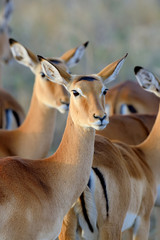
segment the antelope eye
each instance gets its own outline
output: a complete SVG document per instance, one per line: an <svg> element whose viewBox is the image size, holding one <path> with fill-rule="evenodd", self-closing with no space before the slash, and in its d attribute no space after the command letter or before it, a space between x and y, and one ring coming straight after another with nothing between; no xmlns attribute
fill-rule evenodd
<svg viewBox="0 0 160 240"><path fill-rule="evenodd" d="M109 89L105 89L102 94L105 95L106 95L106 94L108 90Z"/></svg>
<svg viewBox="0 0 160 240"><path fill-rule="evenodd" d="M74 96L76 97L80 95L76 90L72 90Z"/></svg>
<svg viewBox="0 0 160 240"><path fill-rule="evenodd" d="M40 73L42 78L46 77L44 76L46 75L42 72Z"/></svg>

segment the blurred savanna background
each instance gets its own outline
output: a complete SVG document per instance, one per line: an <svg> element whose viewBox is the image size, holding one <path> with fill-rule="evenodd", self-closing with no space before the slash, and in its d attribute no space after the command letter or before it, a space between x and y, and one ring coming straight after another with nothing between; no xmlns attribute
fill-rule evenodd
<svg viewBox="0 0 160 240"><path fill-rule="evenodd" d="M160 0L120 0L122 1L114 0L66 0L13 0L14 4L14 11L11 20L10 25L12 29L11 37L17 40L37 54L47 57L58 57L71 48L75 47L88 40L90 41L85 54L79 64L72 69L72 73L96 73L111 62L120 58L128 52L129 54L116 82L124 81L128 79L135 80L133 69L135 65L141 65L148 68L158 74L160 74L160 54L159 50L160 44ZM3 71L2 79L4 87L15 96L24 108L27 113L30 102L34 80L34 75L30 70L14 61L9 65L4 66ZM58 124L56 130L56 137L53 145L55 150L59 143L65 124L66 116L58 114ZM4 0L0 0L0 10L4 5ZM114 81L110 86L115 85Z"/></svg>
<svg viewBox="0 0 160 240"><path fill-rule="evenodd" d="M17 40L35 53L47 57L58 57L71 48L75 47L88 40L90 41L85 54L79 64L71 70L74 73L82 74L99 72L105 66L115 60L119 59L127 53L129 54L116 82L111 83L110 86L114 86L117 82L122 82L128 79L135 81L133 70L135 65L140 65L151 70L160 75L160 0L67 0L14 0L14 11L11 20L10 25L12 29L11 37ZM34 80L34 75L30 70L14 61L9 65L5 65L3 69L2 78L3 85L22 105L27 113L31 98ZM56 133L51 152L55 151L61 139L67 115L58 114L57 118ZM4 0L0 0L0 11L4 5Z"/></svg>

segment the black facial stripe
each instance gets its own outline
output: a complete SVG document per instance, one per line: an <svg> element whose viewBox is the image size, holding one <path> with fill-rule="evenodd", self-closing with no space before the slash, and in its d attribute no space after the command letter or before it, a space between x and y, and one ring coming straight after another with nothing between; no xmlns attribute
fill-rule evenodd
<svg viewBox="0 0 160 240"><path fill-rule="evenodd" d="M106 200L106 208L107 216L109 216L109 203L107 194L107 190L105 180L102 173L100 172L98 168L93 168L92 166L92 168L99 179L103 189L104 196Z"/></svg>
<svg viewBox="0 0 160 240"><path fill-rule="evenodd" d="M85 205L84 192L83 192L80 197L81 204L83 213L85 220L86 221L91 232L93 233L94 231L89 218L88 215L87 210Z"/></svg>
<svg viewBox="0 0 160 240"><path fill-rule="evenodd" d="M88 81L92 81L97 80L97 79L91 76L85 76L81 77L77 80L79 81L84 80Z"/></svg>

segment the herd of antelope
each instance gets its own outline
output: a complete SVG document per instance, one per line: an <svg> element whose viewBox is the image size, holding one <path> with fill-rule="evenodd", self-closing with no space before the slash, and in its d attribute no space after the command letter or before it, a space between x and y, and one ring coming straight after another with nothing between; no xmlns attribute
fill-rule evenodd
<svg viewBox="0 0 160 240"><path fill-rule="evenodd" d="M63 240L145 240L149 239L150 222L151 214L154 212L156 235L156 240L160 240L160 214L159 210L160 204L160 110L158 110L160 93L160 81L154 74L142 67L136 66L134 70L137 81L127 81L117 85L108 91L108 83L116 79L126 59L127 55L108 65L96 74L83 75L74 75L69 73L69 69L79 62L85 52L88 42L82 44L65 52L61 57L47 58L37 55L17 41L10 38L9 23L10 17L13 11L13 0L6 0L0 23L0 76L3 80L2 67L13 58L19 63L30 68L35 75L35 80L30 107L26 117L20 104L1 86L0 91L0 185L0 240L52 240L56 239ZM62 113L68 111L67 122L61 142L55 153L48 157L46 157L53 141L56 121L56 114L57 110ZM11 125L15 117L16 129ZM158 207L155 212L153 208Z"/></svg>

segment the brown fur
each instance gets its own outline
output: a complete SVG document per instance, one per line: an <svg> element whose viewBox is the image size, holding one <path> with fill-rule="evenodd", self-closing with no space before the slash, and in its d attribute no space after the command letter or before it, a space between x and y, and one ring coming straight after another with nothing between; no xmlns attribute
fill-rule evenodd
<svg viewBox="0 0 160 240"><path fill-rule="evenodd" d="M99 134L110 139L114 140L118 140L124 142L128 144L134 144L132 145L138 144L145 140L146 138L149 134L155 121L156 117L156 115L146 114L134 114L130 115L114 115L109 117L109 123L107 127L102 131L97 131L97 134Z"/></svg>
<svg viewBox="0 0 160 240"><path fill-rule="evenodd" d="M121 239L121 229L127 212L134 213L141 218L141 223L138 231L136 235L136 239L148 239L149 225L151 211L154 205L156 194L156 186L153 174L149 166L145 160L144 153L138 149L116 141L112 142L100 136L96 135L94 158L93 163L93 167L97 167L103 174L107 187L109 206L109 216L108 218L105 209L105 201L103 191L99 190L103 187L99 184L99 180L96 177L94 199L95 197L96 208L98 212L97 222L99 239ZM60 240L64 239L76 239L71 237L79 226L78 225L73 228L73 222L75 221L76 215L72 218L68 218L67 215L64 220L64 229L62 225L62 231L59 237ZM70 233L72 228L72 232L69 238L68 233ZM74 209L71 209L72 216Z"/></svg>
<svg viewBox="0 0 160 240"><path fill-rule="evenodd" d="M26 49L28 55L33 64L32 66L28 65L35 74L35 81L31 103L29 111L27 116L24 122L20 127L15 130L9 131L0 131L1 144L0 147L0 156L12 156L17 155L22 157L35 159L44 157L47 155L54 137L54 133L56 116L56 112L62 105L69 104L69 96L67 90L61 85L52 82L45 79L41 77L41 73L42 69L37 57L31 50ZM58 58L61 63L61 71L68 68L62 59ZM11 41L11 49L14 48L14 44L21 46L18 42L12 39ZM22 59L18 61L23 64L23 59L25 62L25 56L17 55ZM64 71L63 77L67 77L69 75ZM16 54L14 57L17 58ZM22 54L21 52L18 54ZM24 64L27 65L27 63Z"/></svg>
<svg viewBox="0 0 160 240"><path fill-rule="evenodd" d="M102 172L106 181L109 204L110 206L109 217L104 216L105 208L105 200L103 196L103 192L99 190L99 184L97 178L95 181L95 191L94 196L97 212L98 213L97 218L98 232L99 234L98 239L121 239L120 233L121 231L123 222L127 212L134 213L141 219L139 223L137 219L137 226L135 230L132 224L129 239L134 239L138 240L143 239L148 239L149 225L149 217L156 198L156 189L160 182L159 172L160 172L159 151L160 109L155 123L148 137L140 144L136 146L130 146L121 142L106 140L104 141L101 136L96 137L94 158L93 165L94 167L98 167ZM68 234L73 235L70 231L75 232L80 226L73 227L73 222L77 218L74 207L71 210L73 218L68 218L68 214L64 217L64 229L62 226L62 234L60 234L60 240L65 239L65 234L67 239L69 238ZM144 86L148 86L148 89L155 92L159 97L159 91L154 83L158 79L151 77L152 80L148 79L150 75L146 74L147 78L143 73L142 84L144 80ZM90 239L97 239L96 235L90 233ZM104 148L99 146L104 142ZM79 231L81 239L82 231ZM87 192L87 187L84 193ZM145 83L148 81L148 85Z"/></svg>
<svg viewBox="0 0 160 240"><path fill-rule="evenodd" d="M115 140L111 141L100 136L96 135L95 147L94 154L93 167L97 167L103 174L106 183L109 202L109 217L107 217L105 210L105 201L103 191L98 189L103 188L99 185L99 181L96 177L95 188L95 192L94 197L98 214L97 218L98 232L99 239L121 239L121 229L127 212L135 213L141 220L135 239L148 239L150 216L156 197L156 184L155 180L157 177L157 171L159 168L159 162L156 163L156 157L154 162L150 161L154 156L153 154L154 148L150 154L150 137L152 140L152 144L157 150L158 146L158 140L154 140L157 144L153 143L153 139L156 139L154 132L158 134L159 130L156 128L160 125L156 122L148 140L143 144L136 147L128 145L124 143ZM74 209L73 207L65 217L60 236L59 235L60 240L67 239L75 239L76 229L79 229L78 220ZM142 128L141 120L144 119L138 116L131 118L128 115L126 122L134 123L134 121L140 123L140 131L144 129L143 137L146 137L148 134L146 125ZM126 142L128 136L125 128L124 135ZM124 117L115 116L115 120L124 119ZM117 138L119 137L118 133L114 128ZM151 121L154 121L155 117L151 117ZM135 130L135 125L132 125L133 131ZM147 126L151 124L149 119ZM77 225L72 223L76 221ZM72 218L68 216L72 214ZM81 231L79 231L80 237L81 235ZM113 189L115 185L116 189ZM109 124L107 128L109 128Z"/></svg>
<svg viewBox="0 0 160 240"><path fill-rule="evenodd" d="M3 203L0 200L0 210L1 214L0 221L0 238L6 240L10 239L14 240L21 239L25 240L32 239L38 240L45 239L55 239L58 235L60 231L63 219L66 214L83 190L87 183L89 176L93 159L95 128L105 127L107 123L104 108L104 96L102 92L103 83L100 77L96 76L98 81L91 82L83 81L76 83L76 77L70 77L70 83L65 83L71 95L70 107L65 131L60 145L55 154L48 158L40 160L35 160L23 159L19 157L14 157L2 158L0 161L0 193L2 193ZM51 80L63 82L64 80L57 71L55 67L50 64L47 60L41 59L42 68L48 79L52 78ZM84 93L85 97L81 96L75 97L72 91L76 89ZM99 117L105 117L102 122L94 118L94 113Z"/></svg>
<svg viewBox="0 0 160 240"><path fill-rule="evenodd" d="M136 109L137 113L147 114L157 114L158 110L159 103L159 99L152 93L144 91L136 82L127 80L129 81L124 82L117 85L109 90L106 96L106 104L108 104L110 109L110 116L116 114L120 114L120 108L122 104L126 104L131 105Z"/></svg>

